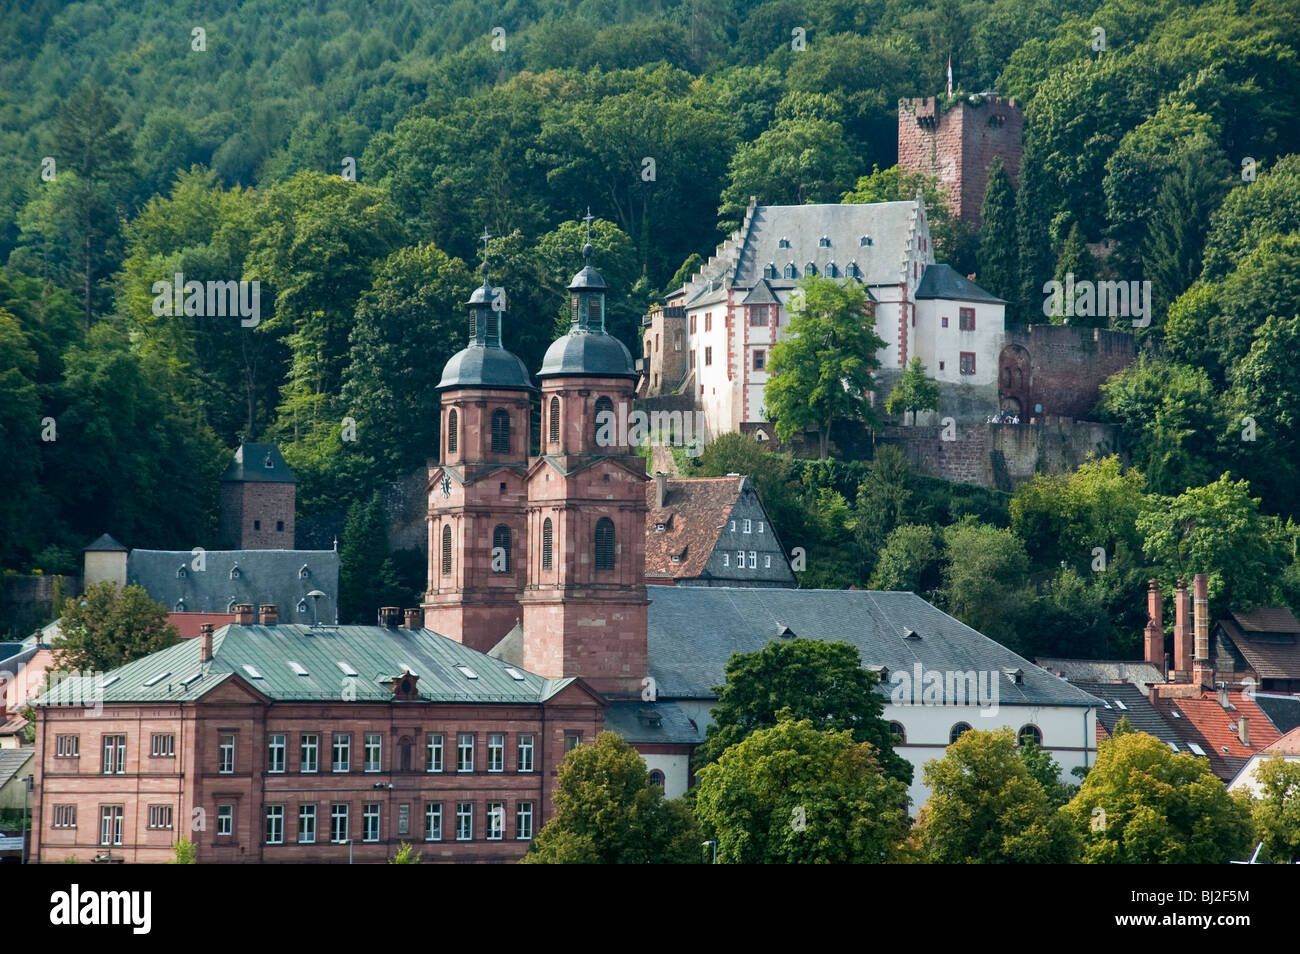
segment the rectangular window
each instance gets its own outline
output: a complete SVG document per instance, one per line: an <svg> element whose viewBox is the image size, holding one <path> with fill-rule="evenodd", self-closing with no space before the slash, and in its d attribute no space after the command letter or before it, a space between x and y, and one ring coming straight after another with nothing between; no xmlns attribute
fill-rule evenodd
<svg viewBox="0 0 1300 954"><path fill-rule="evenodd" d="M378 733L367 733L365 737L365 759L364 772L377 772L381 771L382 749L382 735Z"/></svg>
<svg viewBox="0 0 1300 954"><path fill-rule="evenodd" d="M487 828L487 840L499 840L503 839L504 819L504 804L500 802L489 802L487 808L486 816Z"/></svg>
<svg viewBox="0 0 1300 954"><path fill-rule="evenodd" d="M442 837L442 803L427 803L425 811L425 841L440 841Z"/></svg>
<svg viewBox="0 0 1300 954"><path fill-rule="evenodd" d="M975 330L975 308L959 308L959 329L965 331L971 331Z"/></svg>
<svg viewBox="0 0 1300 954"><path fill-rule="evenodd" d="M748 558L748 567L751 569L757 569L757 556L756 551L749 551Z"/></svg>
<svg viewBox="0 0 1300 954"><path fill-rule="evenodd" d="M691 315L689 325L689 331L692 335L696 334L697 330L697 315Z"/></svg>
<svg viewBox="0 0 1300 954"><path fill-rule="evenodd" d="M398 815L398 835L409 835L410 831L410 805L406 803L399 804Z"/></svg>
<svg viewBox="0 0 1300 954"><path fill-rule="evenodd" d="M316 805L301 805L299 810L298 831L298 843L303 844L314 844L316 840Z"/></svg>
<svg viewBox="0 0 1300 954"><path fill-rule="evenodd" d="M219 836L231 836L233 829L233 805L219 805L217 811L217 827L216 834Z"/></svg>
<svg viewBox="0 0 1300 954"><path fill-rule="evenodd" d="M751 326L766 326L768 323L768 305L755 305L750 307L750 322Z"/></svg>
<svg viewBox="0 0 1300 954"><path fill-rule="evenodd" d="M967 352L960 352L960 374L974 374L976 357L975 353Z"/></svg>
<svg viewBox="0 0 1300 954"><path fill-rule="evenodd" d="M764 533L764 521L758 520L756 529L759 534Z"/></svg>
<svg viewBox="0 0 1300 954"><path fill-rule="evenodd" d="M301 752L300 773L314 773L318 772L319 735L314 733L301 735Z"/></svg>
<svg viewBox="0 0 1300 954"><path fill-rule="evenodd" d="M338 844L347 843L349 828L349 805L345 803L336 803L331 806L331 843Z"/></svg>
<svg viewBox="0 0 1300 954"><path fill-rule="evenodd" d="M704 330L707 334L707 332L711 331L711 313L706 313L704 317L705 317L704 326Z"/></svg>
<svg viewBox="0 0 1300 954"><path fill-rule="evenodd" d="M711 366L712 354L712 350L711 346L705 346L705 355L704 362L705 366Z"/></svg>
<svg viewBox="0 0 1300 954"><path fill-rule="evenodd" d="M235 753L235 735L231 733L224 733L219 735L218 760L218 773L223 774L230 774L234 773Z"/></svg>
<svg viewBox="0 0 1300 954"><path fill-rule="evenodd" d="M332 747L332 771L337 772L350 772L350 733L334 733Z"/></svg>
<svg viewBox="0 0 1300 954"><path fill-rule="evenodd" d="M678 352L682 351L683 345L683 338L682 334L679 330L675 335L674 340L674 350Z"/></svg>
<svg viewBox="0 0 1300 954"><path fill-rule="evenodd" d="M283 833L284 811L283 806L267 806L266 813L266 845L278 845L283 844Z"/></svg>
<svg viewBox="0 0 1300 954"><path fill-rule="evenodd" d="M737 527L736 524L736 520L732 519L729 524L729 528L732 533L736 532Z"/></svg>
<svg viewBox="0 0 1300 954"><path fill-rule="evenodd" d="M753 369L756 371L764 370L765 364L765 350L759 349L754 351L753 356Z"/></svg>
<svg viewBox="0 0 1300 954"><path fill-rule="evenodd" d="M126 739L125 735L104 735L103 742L102 775L125 774L125 753Z"/></svg>
<svg viewBox="0 0 1300 954"><path fill-rule="evenodd" d="M100 844L106 846L118 846L122 845L123 806L103 806L101 810L101 829Z"/></svg>
<svg viewBox="0 0 1300 954"><path fill-rule="evenodd" d="M458 802L457 806L456 829L456 840L461 841L472 840L472 826L473 804L468 802Z"/></svg>
<svg viewBox="0 0 1300 954"><path fill-rule="evenodd" d="M517 771L521 773L532 772L534 756L534 736L530 734L520 734L517 740Z"/></svg>
<svg viewBox="0 0 1300 954"><path fill-rule="evenodd" d="M531 840L533 831L533 802L518 802L516 816L516 840Z"/></svg>
<svg viewBox="0 0 1300 954"><path fill-rule="evenodd" d="M764 567L771 569L771 555L767 553L764 557Z"/></svg>
<svg viewBox="0 0 1300 954"><path fill-rule="evenodd" d="M729 567L730 563L730 557L729 553L722 553L723 567Z"/></svg>
<svg viewBox="0 0 1300 954"><path fill-rule="evenodd" d="M428 734L427 739L427 772L443 772L443 756L444 742L442 734Z"/></svg>
<svg viewBox="0 0 1300 954"><path fill-rule="evenodd" d="M744 534L748 534L752 533L752 520L748 518L744 518L742 525Z"/></svg>
<svg viewBox="0 0 1300 954"><path fill-rule="evenodd" d="M472 772L474 760L474 735L470 733L459 733L458 738L458 772Z"/></svg>
<svg viewBox="0 0 1300 954"><path fill-rule="evenodd" d="M696 362L696 352L693 350L689 352L689 368L694 370Z"/></svg>
<svg viewBox="0 0 1300 954"><path fill-rule="evenodd" d="M736 564L737 568L744 568L745 564L745 550L738 550L736 554Z"/></svg>
<svg viewBox="0 0 1300 954"><path fill-rule="evenodd" d="M151 805L149 808L149 815L148 828L153 829L171 829L173 824L173 810L172 806L160 805Z"/></svg>
<svg viewBox="0 0 1300 954"><path fill-rule="evenodd" d="M54 805L54 822L53 827L58 828L76 828L76 805Z"/></svg>
<svg viewBox="0 0 1300 954"><path fill-rule="evenodd" d="M58 735L56 742L56 757L65 758L74 758L79 757L79 736L75 735Z"/></svg>
<svg viewBox="0 0 1300 954"><path fill-rule="evenodd" d="M654 350L657 354L659 350L659 336L657 333L654 337Z"/></svg>
<svg viewBox="0 0 1300 954"><path fill-rule="evenodd" d="M273 734L268 736L268 772L273 774L284 773L286 760L286 736L282 734Z"/></svg>
<svg viewBox="0 0 1300 954"><path fill-rule="evenodd" d="M569 731L565 732L564 749L566 753L573 750L581 744L582 738L582 733L578 731Z"/></svg>
<svg viewBox="0 0 1300 954"><path fill-rule="evenodd" d="M169 758L174 757L174 734L152 734L152 757L159 758Z"/></svg>
<svg viewBox="0 0 1300 954"><path fill-rule="evenodd" d="M946 316L941 317L941 328L949 328L949 318Z"/></svg>
<svg viewBox="0 0 1300 954"><path fill-rule="evenodd" d="M368 803L364 806L363 817L363 842L379 842L380 816L380 805L376 803Z"/></svg>
<svg viewBox="0 0 1300 954"><path fill-rule="evenodd" d="M488 772L502 772L504 768L505 735L500 733L489 733L488 738Z"/></svg>

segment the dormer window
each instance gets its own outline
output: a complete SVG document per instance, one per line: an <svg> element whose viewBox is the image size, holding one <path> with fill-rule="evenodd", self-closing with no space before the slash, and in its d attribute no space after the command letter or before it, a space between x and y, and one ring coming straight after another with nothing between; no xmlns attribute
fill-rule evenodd
<svg viewBox="0 0 1300 954"><path fill-rule="evenodd" d="M183 578L187 577L188 573L187 568L185 564L181 564L178 568L176 572L176 578Z"/></svg>
<svg viewBox="0 0 1300 954"><path fill-rule="evenodd" d="M815 263L809 261L805 266L805 275L817 275L817 269Z"/></svg>
<svg viewBox="0 0 1300 954"><path fill-rule="evenodd" d="M232 566L228 577L232 580L237 580L241 578L241 572L237 564Z"/></svg>
<svg viewBox="0 0 1300 954"><path fill-rule="evenodd" d="M873 241L871 237L864 234L860 239L860 247L868 247L872 245Z"/></svg>
<svg viewBox="0 0 1300 954"><path fill-rule="evenodd" d="M299 579L309 579L311 576L311 572L308 566L305 564L299 569Z"/></svg>
<svg viewBox="0 0 1300 954"><path fill-rule="evenodd" d="M861 272L859 267L855 261L851 261L845 268L845 276L851 278L861 278Z"/></svg>
<svg viewBox="0 0 1300 954"><path fill-rule="evenodd" d="M776 267L773 263L769 263L763 267L763 277L766 279L775 279L777 272Z"/></svg>
<svg viewBox="0 0 1300 954"><path fill-rule="evenodd" d="M183 599L176 601L174 608L174 611L179 613L186 611L186 605Z"/></svg>
<svg viewBox="0 0 1300 954"><path fill-rule="evenodd" d="M274 463L272 457L269 451L265 458L264 463L264 468L269 470L274 468Z"/></svg>
<svg viewBox="0 0 1300 954"><path fill-rule="evenodd" d="M226 613L234 613L237 604L235 599L232 598L228 603Z"/></svg>
<svg viewBox="0 0 1300 954"><path fill-rule="evenodd" d="M790 241L785 237L780 237L778 244L778 248L790 248Z"/></svg>
<svg viewBox="0 0 1300 954"><path fill-rule="evenodd" d="M794 262L789 262L785 267L783 273L783 277L788 278L793 278L797 277Z"/></svg>
<svg viewBox="0 0 1300 954"><path fill-rule="evenodd" d="M831 247L831 243L828 236L823 235L819 240L819 247L827 248Z"/></svg>
<svg viewBox="0 0 1300 954"><path fill-rule="evenodd" d="M297 612L300 614L306 614L308 607L305 599L303 599L298 602L297 607Z"/></svg>
<svg viewBox="0 0 1300 954"><path fill-rule="evenodd" d="M837 267L833 261L827 264L825 268L825 273L826 277L833 278L838 277L837 272Z"/></svg>

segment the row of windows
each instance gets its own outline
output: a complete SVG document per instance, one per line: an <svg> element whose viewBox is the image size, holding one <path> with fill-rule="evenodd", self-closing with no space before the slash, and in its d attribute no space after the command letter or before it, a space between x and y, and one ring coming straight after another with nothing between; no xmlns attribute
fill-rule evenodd
<svg viewBox="0 0 1300 954"><path fill-rule="evenodd" d="M597 521L594 532L595 570L605 571L614 570L616 549L615 526L611 519L603 517ZM493 532L492 571L498 573L510 573L512 568L512 533L507 525L498 525ZM453 539L452 528L446 523L442 528L441 551L441 575L450 575L452 571ZM554 537L552 521L549 517L543 521L542 534L542 568L548 570L553 567L553 541Z"/></svg>
<svg viewBox="0 0 1300 954"><path fill-rule="evenodd" d="M751 551L737 550L735 557L735 568L742 569L747 566L751 569L757 569L758 551ZM725 569L731 567L731 554L724 552L722 556L722 564ZM763 554L764 568L771 569L771 554Z"/></svg>
<svg viewBox="0 0 1300 954"><path fill-rule="evenodd" d="M975 309L963 307L959 309L959 330L968 331L972 331L976 330L975 317ZM949 327L949 319L946 315L941 318L941 327L945 328Z"/></svg>
<svg viewBox="0 0 1300 954"><path fill-rule="evenodd" d="M806 276L822 274L829 278L836 278L840 277L861 279L862 272L856 261L852 261L845 266L842 272L834 262L828 262L823 270L819 270L817 265L810 261L805 264L802 274ZM793 261L789 261L782 270L781 277L789 279L801 277L801 273ZM769 263L763 268L763 278L768 279L777 279L777 268L774 263Z"/></svg>
<svg viewBox="0 0 1300 954"><path fill-rule="evenodd" d="M301 733L298 738L298 772L309 774L319 772L322 738L320 733ZM333 772L352 772L352 737L350 733L333 733L330 745L330 765ZM282 774L288 770L288 736L282 733L268 734L267 753L267 770L269 774ZM425 738L423 770L432 773L443 772L447 745L443 733L428 733ZM456 772L469 773L476 771L476 733L466 732L456 735ZM364 772L381 772L383 759L383 738L381 733L365 733L362 748L362 767ZM505 772L506 733L487 733L485 770L490 773ZM535 735L522 732L515 739L515 772L530 773L535 771ZM236 739L234 733L221 733L218 742L218 773L231 775L234 771ZM398 741L398 764L391 768L395 771L415 771L413 742L405 736ZM579 744L581 733L575 731L565 733L565 751Z"/></svg>
<svg viewBox="0 0 1300 954"><path fill-rule="evenodd" d="M493 453L507 454L511 452L511 425L509 412L499 408L493 411L490 421L490 448ZM560 439L560 400L552 396L548 410L547 430L549 443L558 443ZM458 412L454 408L448 411L447 428L447 449L449 454L456 454L458 444ZM594 442L602 424L601 413L606 412L613 413L614 407L612 400L605 395L596 400L592 425ZM681 350L681 336L679 332L676 341L676 349Z"/></svg>
<svg viewBox="0 0 1300 954"><path fill-rule="evenodd" d="M330 804L329 825L329 843L346 845L350 839L350 806L347 802ZM484 813L484 839L489 840L504 840L506 831L506 806L503 801L486 802ZM267 805L265 811L264 840L267 845L285 844L285 805ZM365 803L362 807L361 841L365 843L375 843L381 841L382 803ZM440 841L444 839L444 805L440 802L429 802L424 804L423 835L425 841ZM296 840L297 844L315 844L317 840L317 805L298 805ZM456 802L454 815L455 841L470 841L474 839L475 802ZM534 833L534 802L526 801L515 804L514 835L515 840L530 840ZM225 805L218 808L218 836L229 836L233 829L233 806ZM410 831L409 807L400 804L398 818L398 837L408 835Z"/></svg>
<svg viewBox="0 0 1300 954"><path fill-rule="evenodd" d="M681 331L677 331L674 336L674 350L680 352L683 347L683 336ZM555 421L558 414L558 399L553 398L551 406L553 413L552 420ZM647 358L651 355L651 345L648 337L644 343L644 353ZM659 353L659 340L660 336L657 332L654 336L654 342L653 349L654 353ZM558 436L552 436L551 441L558 441Z"/></svg>
<svg viewBox="0 0 1300 954"><path fill-rule="evenodd" d="M1017 737L1019 744L1032 743L1037 746L1042 746L1042 732L1038 727L1032 724L1026 724L1020 728ZM906 742L906 732L902 724L893 720L888 727L895 742L901 744ZM953 725L950 731L950 744L955 742L966 732L972 729L971 724L960 722Z"/></svg>

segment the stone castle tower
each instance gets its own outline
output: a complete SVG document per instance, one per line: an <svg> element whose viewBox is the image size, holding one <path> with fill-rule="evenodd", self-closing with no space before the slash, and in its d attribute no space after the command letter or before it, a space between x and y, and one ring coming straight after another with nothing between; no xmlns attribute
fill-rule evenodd
<svg viewBox="0 0 1300 954"><path fill-rule="evenodd" d="M936 176L951 196L953 215L978 228L990 169L995 158L1001 159L1013 183L1018 186L1025 114L1016 100L991 94L982 94L954 101L947 109L936 96L900 100L898 118L898 163L901 168Z"/></svg>
<svg viewBox="0 0 1300 954"><path fill-rule="evenodd" d="M646 477L643 459L633 453L619 424L631 413L636 376L630 351L605 329L605 280L591 264L592 246L584 246L585 264L569 285L571 329L549 347L540 370L542 413L541 454L528 457L530 402L535 389L522 361L502 347L499 320L487 282L470 297L471 344L448 362L442 378L442 462L431 469L429 487L429 596L424 606L426 625L485 653L501 642L518 622L522 627L522 667L548 677L581 676L598 691L614 696L639 694L647 666L647 599L644 585Z"/></svg>
<svg viewBox="0 0 1300 954"><path fill-rule="evenodd" d="M242 443L221 478L220 528L223 545L229 549L276 549L291 550L295 548L296 478L274 443Z"/></svg>

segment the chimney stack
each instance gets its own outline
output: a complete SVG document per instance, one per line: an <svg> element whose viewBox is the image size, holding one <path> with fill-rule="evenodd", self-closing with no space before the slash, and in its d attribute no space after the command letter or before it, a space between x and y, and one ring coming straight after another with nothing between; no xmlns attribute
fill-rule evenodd
<svg viewBox="0 0 1300 954"><path fill-rule="evenodd" d="M1250 746L1249 718L1244 714L1240 714L1237 721L1239 739L1244 746Z"/></svg>
<svg viewBox="0 0 1300 954"><path fill-rule="evenodd" d="M1177 582L1175 601L1174 660L1174 669L1180 679L1189 680L1192 669L1192 615L1191 596L1187 589L1186 580L1179 578Z"/></svg>
<svg viewBox="0 0 1300 954"><path fill-rule="evenodd" d="M254 609L253 604L241 603L235 605L235 618L234 622L239 625L253 625L256 621L254 617Z"/></svg>
<svg viewBox="0 0 1300 954"><path fill-rule="evenodd" d="M414 630L423 628L422 610L418 608L409 608L405 610L405 628Z"/></svg>
<svg viewBox="0 0 1300 954"><path fill-rule="evenodd" d="M398 607L388 606L378 608L378 625L386 627L395 628L398 626L401 618L401 612Z"/></svg>
<svg viewBox="0 0 1300 954"><path fill-rule="evenodd" d="M1226 683L1219 683L1217 696L1219 705L1226 711L1230 710L1234 708L1231 704L1228 689Z"/></svg>
<svg viewBox="0 0 1300 954"><path fill-rule="evenodd" d="M667 477L666 472L656 472L655 477L656 488L655 503L655 509L660 510L665 506L667 493L666 483Z"/></svg>
<svg viewBox="0 0 1300 954"><path fill-rule="evenodd" d="M201 623L199 628L200 632L199 636L200 642L200 663L205 664L212 661L213 657L213 624L209 623Z"/></svg>
<svg viewBox="0 0 1300 954"><path fill-rule="evenodd" d="M1208 588L1207 577L1204 573L1197 573L1194 578L1194 622L1195 640L1194 647L1195 655L1194 664L1196 684L1202 688L1211 688L1214 683L1209 654Z"/></svg>
<svg viewBox="0 0 1300 954"><path fill-rule="evenodd" d="M269 626L273 626L277 625L278 619L278 611L275 604L260 604L260 614L262 625Z"/></svg>
<svg viewBox="0 0 1300 954"><path fill-rule="evenodd" d="M1164 648L1164 635L1162 617L1162 595L1159 582L1150 578L1148 590L1148 621L1145 631L1144 645L1145 649L1144 656L1146 662L1158 668L1163 674L1165 657Z"/></svg>

